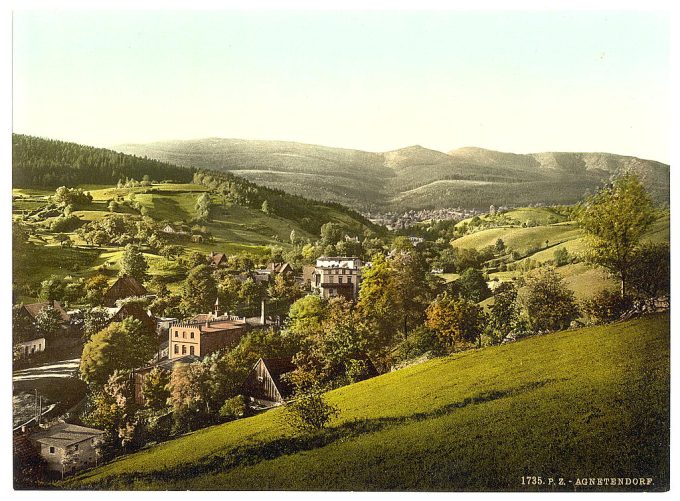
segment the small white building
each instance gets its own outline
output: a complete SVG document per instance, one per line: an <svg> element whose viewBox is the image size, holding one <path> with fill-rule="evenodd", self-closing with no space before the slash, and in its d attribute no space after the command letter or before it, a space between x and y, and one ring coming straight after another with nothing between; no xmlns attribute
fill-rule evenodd
<svg viewBox="0 0 680 501"><path fill-rule="evenodd" d="M15 349L19 351L20 355L23 357L28 357L36 353L44 352L46 345L46 341L44 337L41 337L18 343L15 345Z"/></svg>
<svg viewBox="0 0 680 501"><path fill-rule="evenodd" d="M59 423L46 429L35 432L30 436L30 440L34 445L39 454L44 458L50 471L57 472L64 475L85 468L96 465L98 460L97 443L102 437L104 432L100 430L66 423Z"/></svg>
<svg viewBox="0 0 680 501"><path fill-rule="evenodd" d="M363 265L361 259L354 257L322 257L317 260L311 283L312 289L317 291L322 297L326 298L342 296L351 300L356 300L358 297L361 279L361 272Z"/></svg>

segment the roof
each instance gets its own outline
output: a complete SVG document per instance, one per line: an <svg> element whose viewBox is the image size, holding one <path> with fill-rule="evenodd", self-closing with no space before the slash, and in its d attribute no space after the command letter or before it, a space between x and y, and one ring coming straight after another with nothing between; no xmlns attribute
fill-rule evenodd
<svg viewBox="0 0 680 501"><path fill-rule="evenodd" d="M291 382L282 377L283 375L293 371L296 367L289 358L262 358L261 361L266 368L270 375L282 398L285 398L293 393L293 386Z"/></svg>
<svg viewBox="0 0 680 501"><path fill-rule="evenodd" d="M148 295L147 291L141 283L133 277L127 276L118 278L114 284L104 293L104 303L108 305L114 304L116 300L131 297Z"/></svg>
<svg viewBox="0 0 680 501"><path fill-rule="evenodd" d="M59 423L49 428L35 433L31 436L31 440L39 443L63 448L104 434L101 430L65 423Z"/></svg>
<svg viewBox="0 0 680 501"><path fill-rule="evenodd" d="M154 318L149 314L147 310L138 303L130 302L121 306L112 317L110 321L120 321L131 317L140 321L147 328L151 330L155 330L156 322Z"/></svg>
<svg viewBox="0 0 680 501"><path fill-rule="evenodd" d="M172 370L176 364L190 364L200 360L200 357L193 355L185 355L180 357L171 359L165 359L161 361L151 365L134 370L140 373L149 371L149 372L155 368L164 369L162 370L172 371Z"/></svg>
<svg viewBox="0 0 680 501"><path fill-rule="evenodd" d="M49 306L53 307L60 315L64 322L68 322L70 318L67 312L63 308L58 301L53 301L46 302L27 304L23 305L24 308L31 317L35 319L40 312L45 308Z"/></svg>
<svg viewBox="0 0 680 501"><path fill-rule="evenodd" d="M217 266L218 265L226 261L228 259L227 258L226 254L222 253L217 253L211 252L211 254L208 259L208 261L212 264Z"/></svg>
<svg viewBox="0 0 680 501"><path fill-rule="evenodd" d="M281 262L277 263L273 262L268 265L267 269L275 273L282 273L288 271L292 271L292 267L289 263L285 262Z"/></svg>

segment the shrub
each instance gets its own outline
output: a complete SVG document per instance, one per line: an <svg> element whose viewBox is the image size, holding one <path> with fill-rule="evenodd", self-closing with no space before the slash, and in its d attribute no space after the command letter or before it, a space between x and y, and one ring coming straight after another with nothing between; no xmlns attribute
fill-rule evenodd
<svg viewBox="0 0 680 501"><path fill-rule="evenodd" d="M541 270L529 276L526 281L526 290L522 295L522 303L525 309L531 326L534 331L551 331L567 328L578 315L578 310L573 291L567 288L563 280L554 270L549 268Z"/></svg>
<svg viewBox="0 0 680 501"><path fill-rule="evenodd" d="M626 297L622 298L619 292L605 289L600 292L593 297L583 302L583 311L590 319L593 323L607 323L618 319L624 313L632 307L632 301L630 297Z"/></svg>
<svg viewBox="0 0 680 501"><path fill-rule="evenodd" d="M247 407L245 397L241 395L236 396L226 400L219 410L220 417L227 421L231 421L245 417L247 413Z"/></svg>

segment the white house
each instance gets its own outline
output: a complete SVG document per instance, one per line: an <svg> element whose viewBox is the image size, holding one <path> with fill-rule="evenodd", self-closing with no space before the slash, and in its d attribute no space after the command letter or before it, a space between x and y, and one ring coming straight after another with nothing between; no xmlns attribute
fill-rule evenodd
<svg viewBox="0 0 680 501"><path fill-rule="evenodd" d="M325 298L342 296L355 301L358 297L361 279L361 270L363 266L361 259L354 257L321 257L317 260L311 283L312 289L318 291L321 296Z"/></svg>
<svg viewBox="0 0 680 501"><path fill-rule="evenodd" d="M80 469L96 465L98 460L97 442L103 437L104 431L66 423L59 423L46 429L35 432L29 437L40 455L45 459L49 470L63 474L71 473Z"/></svg>

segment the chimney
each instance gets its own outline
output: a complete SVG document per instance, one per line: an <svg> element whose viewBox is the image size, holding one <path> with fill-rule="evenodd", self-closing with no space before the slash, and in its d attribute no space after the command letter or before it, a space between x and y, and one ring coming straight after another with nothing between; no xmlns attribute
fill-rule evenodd
<svg viewBox="0 0 680 501"><path fill-rule="evenodd" d="M266 302L264 298L261 303L261 318L260 316L261 325L263 325L264 326L266 322L265 311L265 306Z"/></svg>

